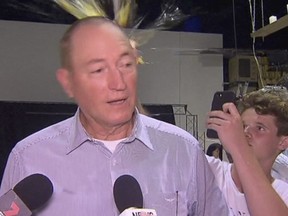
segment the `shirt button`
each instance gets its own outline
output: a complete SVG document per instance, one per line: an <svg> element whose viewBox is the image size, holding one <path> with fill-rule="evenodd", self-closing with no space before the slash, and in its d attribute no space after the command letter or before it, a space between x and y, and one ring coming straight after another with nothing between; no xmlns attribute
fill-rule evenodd
<svg viewBox="0 0 288 216"><path fill-rule="evenodd" d="M117 160L115 159L113 159L112 164L114 166L118 165L117 164Z"/></svg>

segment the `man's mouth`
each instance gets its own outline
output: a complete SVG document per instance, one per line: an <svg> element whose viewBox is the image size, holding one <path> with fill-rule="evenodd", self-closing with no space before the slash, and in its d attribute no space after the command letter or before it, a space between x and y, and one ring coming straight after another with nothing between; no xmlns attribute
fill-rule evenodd
<svg viewBox="0 0 288 216"><path fill-rule="evenodd" d="M119 99L115 100L112 100L107 103L114 105L118 105L122 104L127 100L125 99Z"/></svg>

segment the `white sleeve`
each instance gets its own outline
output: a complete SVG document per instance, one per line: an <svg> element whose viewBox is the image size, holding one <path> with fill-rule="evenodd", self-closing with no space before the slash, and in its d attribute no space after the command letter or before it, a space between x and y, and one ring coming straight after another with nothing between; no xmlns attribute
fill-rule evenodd
<svg viewBox="0 0 288 216"><path fill-rule="evenodd" d="M276 159L274 163L272 168L272 172L271 172L273 177L276 178L280 179L286 182L288 182L288 157L286 155L282 154L280 154Z"/></svg>
<svg viewBox="0 0 288 216"><path fill-rule="evenodd" d="M275 190L286 204L288 208L288 184L285 182L278 179L278 180L276 179L273 183L272 185Z"/></svg>
<svg viewBox="0 0 288 216"><path fill-rule="evenodd" d="M230 171L230 168L228 167L231 167L229 163L225 161L221 161L221 160L211 156L206 155L206 157L212 171L213 172L217 182L219 188L222 190L222 189L225 184L225 173L228 171Z"/></svg>

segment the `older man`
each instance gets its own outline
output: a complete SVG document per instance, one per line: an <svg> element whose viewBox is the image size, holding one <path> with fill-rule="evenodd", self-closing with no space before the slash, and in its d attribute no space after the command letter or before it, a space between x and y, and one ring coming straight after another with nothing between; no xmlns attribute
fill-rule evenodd
<svg viewBox="0 0 288 216"><path fill-rule="evenodd" d="M59 215L93 215L106 216L119 215L113 196L113 186L118 177L124 175L131 175L139 182L144 198L144 207L154 209L159 216L216 215L227 216L228 210L221 192L216 184L214 176L197 141L187 132L175 126L139 114L135 107L137 99L137 52L130 44L129 39L118 26L108 19L96 17L91 17L77 21L64 35L61 42L61 53L62 67L57 72L57 78L68 96L74 98L79 107L74 117L47 128L19 142L10 154L1 187L1 195L27 175L39 172L49 177L53 183L55 191L50 203L38 215L44 216Z"/></svg>

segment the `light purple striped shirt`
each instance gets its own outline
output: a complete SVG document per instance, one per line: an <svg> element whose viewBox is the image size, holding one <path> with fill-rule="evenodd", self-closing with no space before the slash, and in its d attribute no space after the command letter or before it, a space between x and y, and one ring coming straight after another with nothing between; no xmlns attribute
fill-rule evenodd
<svg viewBox="0 0 288 216"><path fill-rule="evenodd" d="M23 178L34 173L43 173L53 182L54 192L47 206L35 215L44 216L71 216L75 215L96 216L115 216L119 215L113 196L113 184L118 177L124 174L128 174L134 176L140 184L144 199L144 207L155 209L158 216L185 216L189 215L206 216L224 216L229 214L223 197L215 182L214 176L210 169L203 152L197 140L189 133L175 126L137 113L135 124L131 135L117 146L113 154L100 142L94 142L87 135L79 120L79 110L74 116L40 131L26 138L18 143L10 154L0 190L0 196L10 189Z"/></svg>

